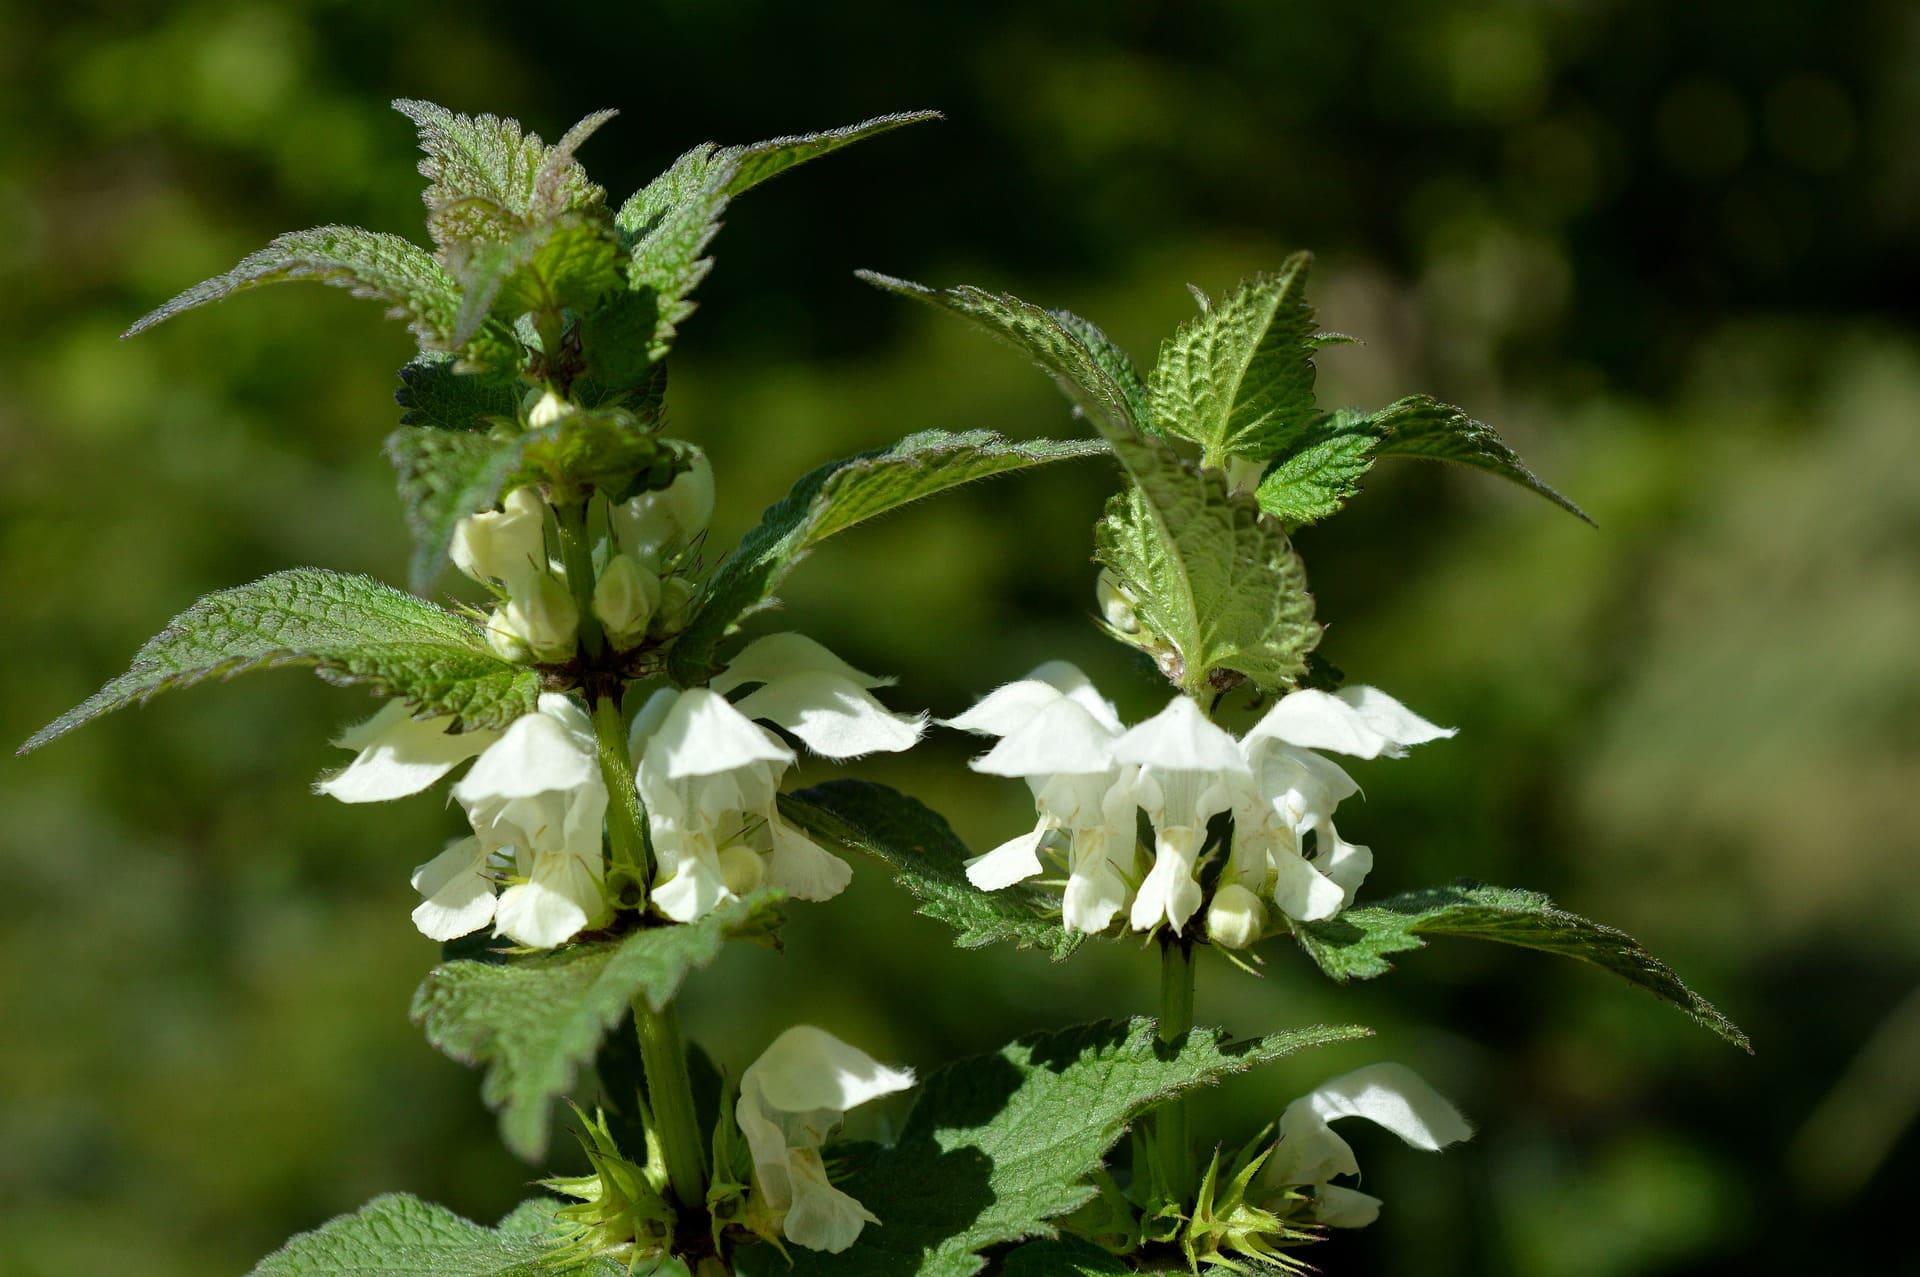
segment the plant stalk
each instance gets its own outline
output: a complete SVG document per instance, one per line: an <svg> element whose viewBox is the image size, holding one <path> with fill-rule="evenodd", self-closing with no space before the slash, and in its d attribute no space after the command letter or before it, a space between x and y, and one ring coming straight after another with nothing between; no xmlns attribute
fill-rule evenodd
<svg viewBox="0 0 1920 1277"><path fill-rule="evenodd" d="M1195 981L1191 944L1184 939L1163 936L1161 943L1161 974L1157 1036L1162 1043L1173 1043L1186 1035L1192 1028ZM1177 1097L1161 1104L1153 1113L1153 1137L1170 1197L1184 1204L1197 1187L1186 1097Z"/></svg>
<svg viewBox="0 0 1920 1277"><path fill-rule="evenodd" d="M578 499L555 505L562 556L569 588L574 598L578 613L578 638L583 655L590 661L597 660L603 652L605 643L601 625L592 608L596 580L592 559L592 542L587 530L588 500Z"/></svg>
<svg viewBox="0 0 1920 1277"><path fill-rule="evenodd" d="M662 1146L670 1188L682 1209L701 1212L706 1208L707 1173L705 1146L695 1110L685 1048L676 1008L670 1001L663 1010L655 1011L641 994L632 1003L655 1132Z"/></svg>
<svg viewBox="0 0 1920 1277"><path fill-rule="evenodd" d="M610 798L607 823L610 847L610 877L619 888L630 882L638 891L638 899L621 898L617 903L624 907L643 907L652 877L652 862L646 838L646 816L635 783L635 769L629 749L626 728L616 695L602 693L595 702L593 716L599 765Z"/></svg>

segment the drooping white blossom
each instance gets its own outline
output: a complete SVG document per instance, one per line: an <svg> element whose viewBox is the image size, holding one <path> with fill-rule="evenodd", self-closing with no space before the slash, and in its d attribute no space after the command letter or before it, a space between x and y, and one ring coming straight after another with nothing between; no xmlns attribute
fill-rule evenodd
<svg viewBox="0 0 1920 1277"><path fill-rule="evenodd" d="M577 648L578 606L566 582L564 568L548 558L546 537L547 506L536 487L524 486L506 494L501 509L467 516L456 524L449 552L454 563L465 575L494 587L501 601L486 625L488 642L505 660L555 662L567 660Z"/></svg>
<svg viewBox="0 0 1920 1277"><path fill-rule="evenodd" d="M1256 1183L1265 1190L1312 1189L1316 1221L1334 1227L1363 1227L1377 1219L1381 1200L1349 1187L1330 1183L1335 1177L1360 1174L1352 1147L1330 1127L1331 1121L1358 1116L1386 1128L1411 1146L1431 1152L1471 1137L1472 1129L1455 1107L1409 1068L1395 1063L1378 1063L1341 1075L1288 1105L1279 1122L1279 1143L1260 1171Z"/></svg>
<svg viewBox="0 0 1920 1277"><path fill-rule="evenodd" d="M421 792L463 762L478 755L499 738L497 732L485 730L452 731L452 717L414 718L400 699L388 701L375 715L344 730L332 743L357 752L348 766L322 777L315 785L316 791L349 803L385 801Z"/></svg>
<svg viewBox="0 0 1920 1277"><path fill-rule="evenodd" d="M711 464L703 453L696 453L689 468L677 475L666 488L645 492L613 508L610 515L618 551L658 575L668 566L673 556L706 530L715 506L715 485Z"/></svg>
<svg viewBox="0 0 1920 1277"><path fill-rule="evenodd" d="M824 900L839 894L851 879L851 867L784 821L777 807L778 786L797 755L763 720L789 731L816 752L835 759L908 748L921 734L923 719L889 713L870 692L886 682L854 669L820 645L797 634L775 634L751 643L705 688L657 691L633 722L631 744L637 757L636 782L646 810L658 867L651 897L657 910L675 921L690 921L763 882L800 899ZM733 703L724 694L751 686L756 688Z"/></svg>
<svg viewBox="0 0 1920 1277"><path fill-rule="evenodd" d="M556 947L607 914L603 883L602 826L609 798L599 769L592 723L585 711L568 697L550 692L539 697L538 712L517 718L452 789L473 826L478 857L511 857L514 878L500 894L492 919L498 933L531 947ZM420 871L421 885L434 881L433 862Z"/></svg>
<svg viewBox="0 0 1920 1277"><path fill-rule="evenodd" d="M914 1085L912 1072L889 1068L817 1027L800 1025L784 1031L743 1074L734 1115L752 1153L755 1187L768 1211L781 1216L784 1235L797 1246L837 1254L851 1247L866 1225L882 1223L857 1200L831 1184L821 1154L822 1145L847 1110Z"/></svg>

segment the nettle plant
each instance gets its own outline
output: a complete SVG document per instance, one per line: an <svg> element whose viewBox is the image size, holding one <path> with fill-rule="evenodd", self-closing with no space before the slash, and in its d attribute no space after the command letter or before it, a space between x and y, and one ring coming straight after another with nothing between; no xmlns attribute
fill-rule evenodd
<svg viewBox="0 0 1920 1277"><path fill-rule="evenodd" d="M512 121L402 101L422 140L431 253L393 235L337 226L290 234L144 318L131 331L264 283L309 279L350 288L407 321L421 349L400 374L401 426L386 440L416 542L410 594L361 576L298 568L201 599L140 650L129 671L28 741L33 749L105 712L208 679L294 664L386 699L336 740L354 757L316 787L341 802L371 803L419 792L447 778L471 829L413 871L418 930L448 947L411 1009L435 1047L476 1068L509 1148L536 1166L546 1160L553 1103L571 1094L589 1174L558 1177L492 1229L406 1196L387 1196L291 1241L255 1274L952 1274L1116 1274L1142 1270L1296 1271L1327 1230L1371 1223L1380 1203L1343 1181L1359 1170L1333 1121L1362 1116L1431 1151L1470 1135L1455 1108L1402 1064L1376 1063L1328 1081L1236 1144L1196 1148L1183 1098L1197 1087L1306 1048L1366 1036L1362 1026L1293 1027L1241 1042L1191 1022L1196 958L1209 950L1250 971L1264 942L1285 938L1335 981L1374 977L1433 935L1484 939L1586 959L1664 998L1741 1047L1741 1032L1630 939L1523 892L1462 883L1359 905L1373 853L1336 832L1334 811L1358 786L1327 753L1372 760L1453 735L1315 657L1321 631L1290 532L1340 511L1381 457L1449 459L1523 483L1576 513L1481 422L1423 396L1369 412L1316 405L1314 354L1329 342L1305 299L1305 254L1212 300L1165 342L1148 377L1086 319L967 287L937 291L876 275L869 282L959 313L1015 346L1060 383L1094 438L1013 442L985 432L923 434L810 471L726 554L707 543L716 479L696 444L662 436L666 357L711 261L704 254L731 199L797 164L933 114L891 115L832 132L690 151L615 211L573 155L612 112L591 116L550 147ZM928 719L884 707L886 684L796 632L741 634L812 545L877 515L961 483L1089 456L1117 460L1122 482L1094 531L1099 611L1109 636L1146 654L1172 687L1165 709L1130 727L1076 668L1054 661L992 692L944 725L994 739L974 768L1030 785L1037 824L980 856L913 797L857 779L780 792L803 753L837 761L914 746ZM836 897L853 871L834 849L872 855L969 947L1003 942L1065 959L1090 938L1159 951L1158 1015L1039 1033L916 1079L805 1023L788 1028L741 1070L688 1049L675 1006L684 979L736 942L775 943L786 908ZM916 1100L891 1144L834 1142L846 1110L910 1088ZM491 593L484 609L426 601L448 561Z"/></svg>

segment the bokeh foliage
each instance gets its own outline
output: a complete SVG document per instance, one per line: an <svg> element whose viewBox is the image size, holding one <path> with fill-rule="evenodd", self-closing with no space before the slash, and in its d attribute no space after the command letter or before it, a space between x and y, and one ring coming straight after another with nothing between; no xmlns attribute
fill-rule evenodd
<svg viewBox="0 0 1920 1277"><path fill-rule="evenodd" d="M715 455L725 545L806 468L919 428L1065 434L1060 403L1017 357L853 281L853 268L1010 289L1093 317L1140 358L1192 308L1183 281L1215 290L1310 246L1322 321L1366 340L1321 359L1329 401L1380 404L1412 385L1471 408L1600 522L1597 534L1517 491L1383 463L1345 518L1299 535L1332 661L1463 734L1359 777L1370 795L1346 832L1376 848L1379 894L1464 875L1527 886L1636 934L1753 1034L1751 1061L1600 976L1496 948L1432 946L1382 981L1338 990L1278 948L1261 982L1216 964L1202 971L1198 1018L1248 1033L1311 1020L1366 1020L1382 1034L1236 1081L1202 1115L1223 1136L1261 1121L1322 1076L1381 1056L1414 1062L1480 1121L1479 1139L1438 1163L1381 1142L1361 1150L1384 1222L1319 1257L1329 1270L1596 1276L1816 1266L1893 1226L1920 1172L1919 1077L1920 767L1920 472L1911 464L1920 409L1920 151L1920 26L1904 4L1427 3L1272 5L585 3L540 16L500 3L0 4L0 480L6 731L17 741L124 667L136 645L195 596L299 562L405 580L407 534L380 444L407 333L323 288L271 290L117 343L130 320L290 227L344 221L420 237L410 126L384 104L400 95L518 116L550 137L594 108L622 108L584 153L598 180L624 192L697 140L737 142L926 106L950 118L786 177L732 213L676 357L671 426ZM364 699L289 675L154 705L0 769L11 924L0 938L0 1250L9 1272L239 1273L288 1234L386 1190L409 1190L489 1222L520 1197L528 1172L498 1148L472 1076L430 1050L404 1011L434 952L406 923L408 869L434 851L453 819L427 798L372 813L305 792ZM947 713L1048 655L1078 659L1136 715L1162 698L1153 675L1093 630L1089 533L1109 481L1095 462L950 495L824 545L790 590L791 620L864 668L901 673L900 703ZM846 898L794 913L786 954L737 953L691 982L689 1031L737 1070L795 1013L922 1068L1061 1021L1139 1010L1152 987L1151 958L1093 945L1057 966L1038 953L965 952L866 865ZM961 769L969 743L950 736L864 772L921 796L982 847L1021 825L1024 792Z"/></svg>

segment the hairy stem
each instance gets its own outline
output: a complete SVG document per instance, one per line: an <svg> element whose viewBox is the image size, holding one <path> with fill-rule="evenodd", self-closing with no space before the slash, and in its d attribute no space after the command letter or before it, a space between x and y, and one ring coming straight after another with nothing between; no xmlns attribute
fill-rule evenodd
<svg viewBox="0 0 1920 1277"><path fill-rule="evenodd" d="M683 1209L705 1210L708 1171L703 1141L693 1099L685 1049L676 1008L671 1004L656 1012L641 995L632 1002L655 1133L661 1145L671 1190Z"/></svg>
<svg viewBox="0 0 1920 1277"><path fill-rule="evenodd" d="M635 783L635 768L631 758L625 725L616 695L602 693L595 702L593 716L599 765L610 799L607 822L610 849L608 883L620 907L643 908L652 878L652 865L646 835L646 817Z"/></svg>
<svg viewBox="0 0 1920 1277"><path fill-rule="evenodd" d="M1194 972L1191 943L1177 937L1163 936L1161 943L1161 974L1157 1036L1161 1042L1173 1043L1193 1028ZM1153 1137L1168 1192L1175 1201L1185 1202L1197 1186L1186 1099L1182 1096L1163 1103L1152 1113Z"/></svg>
<svg viewBox="0 0 1920 1277"><path fill-rule="evenodd" d="M563 561L569 586L578 609L578 637L583 654L591 661L599 658L604 648L604 639L600 623L592 608L595 580L592 558L592 541L587 530L588 501L577 499L555 505Z"/></svg>

